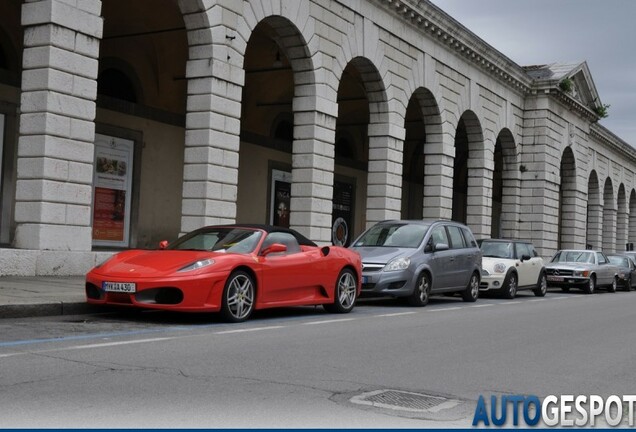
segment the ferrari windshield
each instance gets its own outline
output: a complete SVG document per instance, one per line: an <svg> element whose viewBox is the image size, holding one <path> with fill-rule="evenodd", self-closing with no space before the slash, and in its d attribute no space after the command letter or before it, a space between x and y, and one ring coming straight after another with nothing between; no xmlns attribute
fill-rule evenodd
<svg viewBox="0 0 636 432"><path fill-rule="evenodd" d="M380 224L376 225L363 234L356 242L353 247L368 247L375 246L405 248L417 248L421 243L430 225L420 224L412 224L397 223L393 224Z"/></svg>
<svg viewBox="0 0 636 432"><path fill-rule="evenodd" d="M192 232L182 237L167 247L167 249L176 250L188 250L211 251L241 253L250 253L255 249L262 235L261 231L246 228L228 227L207 227Z"/></svg>
<svg viewBox="0 0 636 432"><path fill-rule="evenodd" d="M557 263L558 262L584 263L594 263L594 256L592 252L584 251L559 251L553 258L551 262Z"/></svg>

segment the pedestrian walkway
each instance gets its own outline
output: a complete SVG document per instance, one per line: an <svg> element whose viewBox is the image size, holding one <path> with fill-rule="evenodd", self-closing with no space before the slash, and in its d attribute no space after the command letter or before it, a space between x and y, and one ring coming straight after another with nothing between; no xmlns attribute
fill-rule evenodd
<svg viewBox="0 0 636 432"><path fill-rule="evenodd" d="M85 303L84 276L56 277L51 276L31 277L20 277L6 276L0 278L0 318L10 318L85 313L91 310L90 306Z"/></svg>

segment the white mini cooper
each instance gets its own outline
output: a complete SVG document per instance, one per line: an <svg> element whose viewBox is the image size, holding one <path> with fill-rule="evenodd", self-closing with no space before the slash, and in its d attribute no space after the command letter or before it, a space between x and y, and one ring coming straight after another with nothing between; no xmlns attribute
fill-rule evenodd
<svg viewBox="0 0 636 432"><path fill-rule="evenodd" d="M519 290L526 289L533 290L534 294L540 297L545 296L547 289L547 280L543 260L539 257L532 244L526 241L491 239L485 239L478 242L483 253L482 266L482 274L480 286L480 292L496 292L510 299L514 298Z"/></svg>

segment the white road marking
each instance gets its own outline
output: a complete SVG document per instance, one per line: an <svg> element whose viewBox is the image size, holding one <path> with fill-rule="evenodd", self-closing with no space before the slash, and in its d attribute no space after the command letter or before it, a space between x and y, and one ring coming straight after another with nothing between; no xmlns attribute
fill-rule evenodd
<svg viewBox="0 0 636 432"><path fill-rule="evenodd" d="M379 317L388 317L401 316L406 315L415 314L418 312L411 311L410 312L406 312L392 313L388 314L376 315Z"/></svg>
<svg viewBox="0 0 636 432"><path fill-rule="evenodd" d="M444 311L457 310L464 309L464 307L447 307L445 308L435 309L431 311L434 312Z"/></svg>
<svg viewBox="0 0 636 432"><path fill-rule="evenodd" d="M284 326L271 326L269 327L259 327L243 329L229 330L225 331L215 332L214 334L220 335L221 334L226 334L241 333L259 331L277 329L286 327Z"/></svg>
<svg viewBox="0 0 636 432"><path fill-rule="evenodd" d="M470 308L480 308L493 306L495 304L477 304L479 305L467 306Z"/></svg>
<svg viewBox="0 0 636 432"><path fill-rule="evenodd" d="M314 325L321 324L336 323L341 322L352 321L356 319L357 318L347 318L343 319L325 320L319 321L315 321L311 322L303 323L303 325Z"/></svg>
<svg viewBox="0 0 636 432"><path fill-rule="evenodd" d="M530 302L540 302L548 300L544 298L540 298L540 299L527 300Z"/></svg>
<svg viewBox="0 0 636 432"><path fill-rule="evenodd" d="M507 302L499 303L499 305L506 305L519 304L523 303L520 301L511 301Z"/></svg>
<svg viewBox="0 0 636 432"><path fill-rule="evenodd" d="M139 343L146 343L167 340L176 339L173 337L167 337L165 338L158 338L144 339L125 341L113 342L94 344L83 345L68 347L64 347L52 350L42 351L38 351L41 352L56 351L69 350L86 349L106 347L134 344Z"/></svg>
<svg viewBox="0 0 636 432"><path fill-rule="evenodd" d="M561 296L559 297L552 297L549 299L554 300L567 299L572 297L565 296Z"/></svg>

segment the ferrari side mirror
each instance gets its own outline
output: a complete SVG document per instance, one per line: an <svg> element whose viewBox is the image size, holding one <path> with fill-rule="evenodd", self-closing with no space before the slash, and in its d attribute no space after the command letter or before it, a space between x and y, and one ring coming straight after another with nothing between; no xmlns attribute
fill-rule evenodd
<svg viewBox="0 0 636 432"><path fill-rule="evenodd" d="M279 253L286 252L288 248L284 245L280 243L275 243L270 246L264 249L261 254L262 256L266 256L273 253Z"/></svg>

